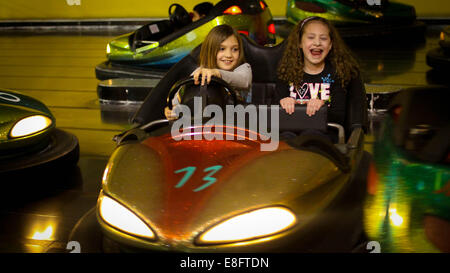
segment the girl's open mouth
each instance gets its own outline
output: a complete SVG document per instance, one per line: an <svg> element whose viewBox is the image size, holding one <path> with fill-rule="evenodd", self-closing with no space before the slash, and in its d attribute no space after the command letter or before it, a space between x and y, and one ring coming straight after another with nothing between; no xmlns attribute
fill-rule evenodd
<svg viewBox="0 0 450 273"><path fill-rule="evenodd" d="M321 49L312 49L310 50L311 54L311 55L316 56L320 56L322 54L323 50Z"/></svg>

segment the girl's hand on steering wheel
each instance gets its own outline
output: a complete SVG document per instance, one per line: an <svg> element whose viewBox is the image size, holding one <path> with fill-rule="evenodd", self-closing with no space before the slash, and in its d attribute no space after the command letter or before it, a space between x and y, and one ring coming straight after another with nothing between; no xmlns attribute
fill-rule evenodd
<svg viewBox="0 0 450 273"><path fill-rule="evenodd" d="M289 114L292 114L294 111L296 102L295 99L294 99L290 97L287 97L282 99L281 98L280 103L281 107Z"/></svg>
<svg viewBox="0 0 450 273"><path fill-rule="evenodd" d="M221 78L221 74L220 74L219 70L215 69L211 69L200 67L193 72L194 84L198 85L200 83L199 80L200 74L201 76L201 85L204 85L205 83L209 84L211 80L211 77L214 76L220 78Z"/></svg>
<svg viewBox="0 0 450 273"><path fill-rule="evenodd" d="M324 105L325 101L318 99L312 99L307 102L306 114L309 116L312 116Z"/></svg>

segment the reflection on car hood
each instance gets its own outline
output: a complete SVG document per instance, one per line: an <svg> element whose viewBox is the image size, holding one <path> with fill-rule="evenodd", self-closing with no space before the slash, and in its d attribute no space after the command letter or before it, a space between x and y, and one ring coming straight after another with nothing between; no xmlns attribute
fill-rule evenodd
<svg viewBox="0 0 450 273"><path fill-rule="evenodd" d="M216 140L212 141L200 140L192 140L174 141L169 134L158 137L151 137L139 143L127 144L117 148L110 159L104 179L103 191L131 209L152 227L159 236L179 241L187 240L207 227L223 219L254 208L273 205L284 205L292 208L292 203L296 203L294 210L299 214L306 214L323 206L333 198L331 191L320 191L321 197L312 203L310 199L300 202L302 197L342 174L332 162L319 154L295 149L282 142L275 152L260 152L260 142L249 140Z"/></svg>

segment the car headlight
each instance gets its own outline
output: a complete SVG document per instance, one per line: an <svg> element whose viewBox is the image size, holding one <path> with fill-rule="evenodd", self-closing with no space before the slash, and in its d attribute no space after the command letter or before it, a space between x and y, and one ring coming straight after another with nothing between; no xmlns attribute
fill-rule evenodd
<svg viewBox="0 0 450 273"><path fill-rule="evenodd" d="M276 207L268 207L247 212L233 217L214 226L202 234L197 240L197 244L214 244L235 242L254 239L272 235L291 228L296 222L296 217L291 211L283 207L278 206Z"/></svg>
<svg viewBox="0 0 450 273"><path fill-rule="evenodd" d="M10 132L10 136L11 138L15 138L33 134L43 130L47 128L52 124L52 120L49 117L41 115L34 115L22 119L16 123L13 127Z"/></svg>
<svg viewBox="0 0 450 273"><path fill-rule="evenodd" d="M106 196L102 196L100 200L99 210L101 218L106 222L112 226L127 233L138 236L143 237L150 239L155 239L155 235L153 231L137 216L127 208L111 198Z"/></svg>

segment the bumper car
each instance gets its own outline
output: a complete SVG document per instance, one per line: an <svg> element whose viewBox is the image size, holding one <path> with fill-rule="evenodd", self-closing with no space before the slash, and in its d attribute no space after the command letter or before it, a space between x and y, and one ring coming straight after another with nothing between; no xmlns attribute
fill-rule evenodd
<svg viewBox="0 0 450 273"><path fill-rule="evenodd" d="M367 37L393 34L405 36L424 34L426 24L416 21L416 14L413 6L407 5L386 0L287 0L286 16L289 23L295 24L305 18L312 16L318 16L323 17L331 21L338 29L342 37L347 38Z"/></svg>
<svg viewBox="0 0 450 273"><path fill-rule="evenodd" d="M37 100L19 93L8 90L0 89L0 96L0 175L7 175L30 169L35 169L56 164L74 164L78 161L79 151L78 141L76 137L55 127L55 119L51 112L44 104Z"/></svg>
<svg viewBox="0 0 450 273"><path fill-rule="evenodd" d="M107 45L107 61L96 66L96 77L101 80L116 78L155 78L160 79L170 67L181 59L202 42L210 30L214 27L221 24L229 24L261 45L275 43L275 28L270 11L264 0L222 0L214 6L206 16L193 23L187 11L180 4L174 4L169 7L169 20L163 20L147 24L135 31L116 38Z"/></svg>
<svg viewBox="0 0 450 273"><path fill-rule="evenodd" d="M450 180L449 151L450 130L449 123L450 112L445 99L448 95L450 90L444 87L410 89L402 91L392 102L374 146L374 164L371 168L367 186L368 194L365 202L364 215L364 225L368 238L378 242L381 252L418 252L423 253L450 252Z"/></svg>
<svg viewBox="0 0 450 273"><path fill-rule="evenodd" d="M440 34L440 39L439 43L440 47L431 50L427 52L426 59L427 64L434 69L443 72L450 72L450 27L445 27Z"/></svg>
<svg viewBox="0 0 450 273"><path fill-rule="evenodd" d="M207 86L199 87L185 74L195 64L194 51L172 67L149 95L133 119L137 126L116 136L117 146L109 160L102 179L102 188L96 208L83 217L72 232L71 239L84 244L76 234L89 234L80 230L94 224L82 223L87 219L93 219L103 235L103 251L220 252L322 252L337 251L348 252L361 243L362 225L362 203L366 184L365 180L370 157L363 149L364 130L367 123L366 97L352 98L345 126L327 123L327 106L310 118L306 115L304 106L298 105L294 114L288 115L276 105L274 94L277 64L281 56L284 44L269 48L256 45L244 36L244 50L246 58L253 68L252 103L248 105L241 104L232 88L219 79L214 79ZM311 128L324 132L329 125L339 128L339 141L334 143L320 136L302 135L277 141L269 132L289 131L296 132ZM164 119L164 106L171 107L172 98L179 90L182 95L181 103L194 114L194 126L185 125L174 131L179 122L192 122L189 112L183 112L182 118L170 121ZM227 113L227 120L219 121L218 114L212 119L197 118L198 109L207 110L211 105ZM245 106L250 113L241 116L238 110L235 118L228 120L229 110Z"/></svg>

